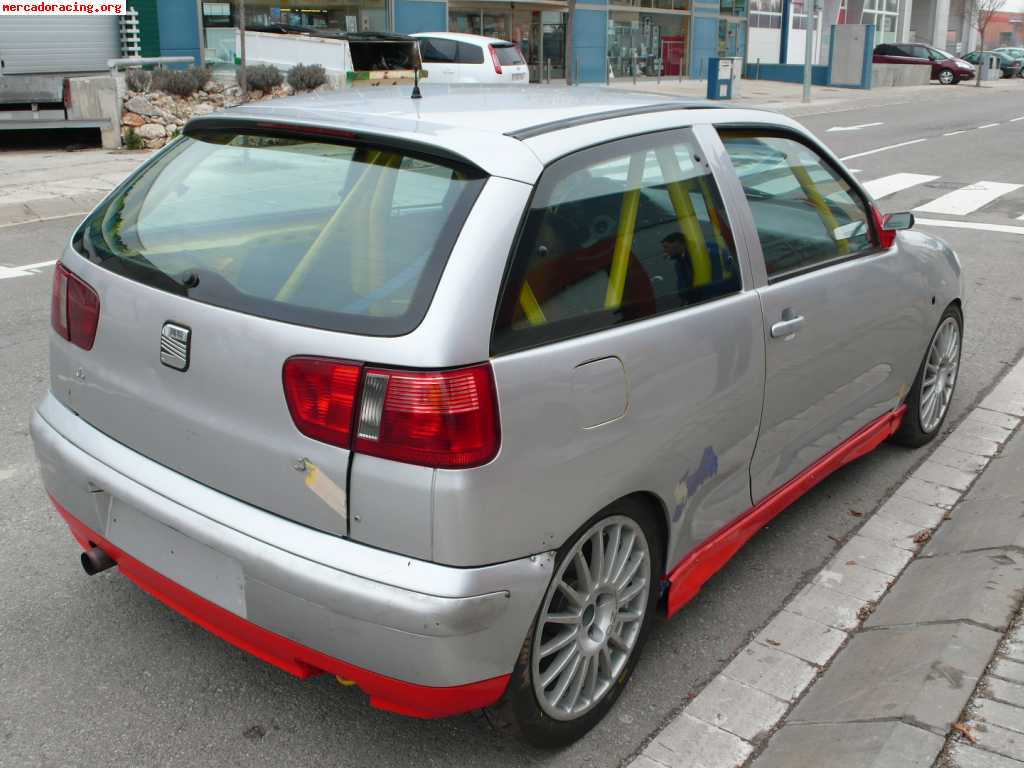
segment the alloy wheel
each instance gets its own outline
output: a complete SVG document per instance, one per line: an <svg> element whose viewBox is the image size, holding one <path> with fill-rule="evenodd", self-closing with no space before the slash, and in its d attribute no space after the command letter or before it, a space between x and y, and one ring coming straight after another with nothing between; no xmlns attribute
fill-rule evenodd
<svg viewBox="0 0 1024 768"><path fill-rule="evenodd" d="M939 75L939 79L940 83L947 85L952 83L954 79L953 73L949 70L942 70Z"/></svg>
<svg viewBox="0 0 1024 768"><path fill-rule="evenodd" d="M919 414L921 429L927 433L933 432L943 420L950 403L958 375L960 348L960 333L959 326L955 318L947 317L936 332L929 349L921 382L921 391L919 401Z"/></svg>
<svg viewBox="0 0 1024 768"><path fill-rule="evenodd" d="M640 525L630 517L615 515L600 520L580 537L564 558L545 596L539 616L532 649L532 681L537 701L545 714L557 720L574 720L591 710L606 697L630 659L644 624L652 575L650 546Z"/></svg>

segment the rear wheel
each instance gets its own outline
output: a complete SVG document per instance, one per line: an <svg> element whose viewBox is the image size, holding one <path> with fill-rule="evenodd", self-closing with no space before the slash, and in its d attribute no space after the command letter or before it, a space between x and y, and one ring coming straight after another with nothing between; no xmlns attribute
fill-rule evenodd
<svg viewBox="0 0 1024 768"><path fill-rule="evenodd" d="M923 445L932 440L939 431L947 415L958 377L962 342L962 314L955 305L951 305L945 311L932 337L906 402L907 408L900 428L893 437L895 442L914 447Z"/></svg>
<svg viewBox="0 0 1024 768"><path fill-rule="evenodd" d="M657 525L649 508L635 499L624 499L610 506L561 549L552 580L522 649L506 696L488 715L497 726L507 728L534 746L557 748L574 742L594 727L612 706L631 675L649 631L658 596L658 578L662 557Z"/></svg>
<svg viewBox="0 0 1024 768"><path fill-rule="evenodd" d="M958 81L954 72L949 69L942 69L939 73L938 79L941 84L945 85L956 84Z"/></svg>

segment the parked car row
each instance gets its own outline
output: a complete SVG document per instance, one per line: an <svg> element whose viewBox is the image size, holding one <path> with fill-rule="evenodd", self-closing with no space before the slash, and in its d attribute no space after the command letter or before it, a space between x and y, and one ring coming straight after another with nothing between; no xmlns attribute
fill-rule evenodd
<svg viewBox="0 0 1024 768"><path fill-rule="evenodd" d="M973 51L963 56L964 60L978 67L981 66L982 57L989 56L995 56L999 61L999 67L1004 78L1021 77L1022 66L1024 66L1024 58L1016 58L1007 53L1000 50L992 51Z"/></svg>

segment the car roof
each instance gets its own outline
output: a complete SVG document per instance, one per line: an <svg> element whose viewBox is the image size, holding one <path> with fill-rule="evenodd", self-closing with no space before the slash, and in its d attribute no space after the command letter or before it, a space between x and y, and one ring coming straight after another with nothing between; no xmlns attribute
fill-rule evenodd
<svg viewBox="0 0 1024 768"><path fill-rule="evenodd" d="M422 99L412 99L410 86L361 87L255 102L191 120L186 129L233 120L256 121L260 123L345 131L369 137L381 136L462 158L492 175L533 183L546 163L578 148L652 130L661 130L702 122L714 122L713 114L742 112L749 121L794 125L793 121L775 113L750 110L720 110L714 102L679 99L594 86L553 89L536 86L433 85L421 82Z"/></svg>
<svg viewBox="0 0 1024 768"><path fill-rule="evenodd" d="M466 33L448 32L424 32L411 34L410 36L416 38L423 38L428 37L460 41L472 43L480 45L495 44L499 44L503 46L510 46L515 44L503 39Z"/></svg>

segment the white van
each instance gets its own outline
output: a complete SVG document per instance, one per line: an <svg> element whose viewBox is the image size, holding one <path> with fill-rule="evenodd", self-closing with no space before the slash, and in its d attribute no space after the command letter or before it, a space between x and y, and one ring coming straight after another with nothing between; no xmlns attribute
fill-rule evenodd
<svg viewBox="0 0 1024 768"><path fill-rule="evenodd" d="M523 54L515 44L501 39L462 33L414 33L411 35L419 40L422 60L430 83L524 84L529 81L529 70Z"/></svg>

